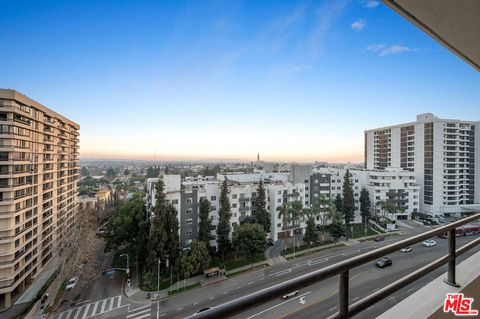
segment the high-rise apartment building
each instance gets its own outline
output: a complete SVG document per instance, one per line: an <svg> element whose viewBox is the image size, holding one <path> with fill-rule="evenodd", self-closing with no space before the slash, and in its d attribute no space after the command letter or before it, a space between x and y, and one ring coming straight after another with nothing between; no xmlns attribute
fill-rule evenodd
<svg viewBox="0 0 480 319"><path fill-rule="evenodd" d="M415 173L416 180L420 185L420 212L431 215L459 216L471 213L480 206L480 132L479 121L468 121L449 119L441 119L430 113L418 115L415 122L374 129L365 131L365 169L384 169L388 167L399 167Z"/></svg>
<svg viewBox="0 0 480 319"><path fill-rule="evenodd" d="M14 90L0 89L0 308L9 308L17 295L43 270L71 236L76 219L77 204L76 199L79 173L78 162L79 125Z"/></svg>

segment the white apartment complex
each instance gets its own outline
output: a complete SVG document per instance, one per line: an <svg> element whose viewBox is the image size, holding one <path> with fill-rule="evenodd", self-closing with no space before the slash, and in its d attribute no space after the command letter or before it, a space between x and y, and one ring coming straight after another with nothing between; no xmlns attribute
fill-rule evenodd
<svg viewBox="0 0 480 319"><path fill-rule="evenodd" d="M280 237L286 237L290 235L292 230L285 225L283 218L279 216L279 212L284 203L299 200L305 206L305 196L306 192L304 183L293 183L286 181L285 174L230 174L226 175L229 187L229 197L232 215L231 222L233 230L234 225L238 225L255 210L254 199L257 195L257 188L261 179L264 183L266 194L266 209L270 212L271 220L271 228L270 235L272 239L276 240ZM218 223L218 215L221 186L225 176L218 174L216 178L208 177L186 178L182 180L179 175L164 175L165 191L167 200L177 208L180 228L180 239L182 245L187 245L197 237L199 218L199 203L202 198L206 198L211 202L213 210L210 214L213 226L212 235L215 236ZM148 178L147 183L147 210L152 213L155 206L155 185L159 178ZM216 247L216 241L212 240L211 245ZM307 226L302 223L301 228Z"/></svg>
<svg viewBox="0 0 480 319"><path fill-rule="evenodd" d="M430 215L459 216L469 214L480 207L480 151L479 144L480 138L479 121L466 121L451 119L441 119L430 113L418 115L415 122L407 123L375 129L365 131L365 168L372 170L383 170L389 167L399 167L414 173L417 181L420 185L420 191L419 212Z"/></svg>

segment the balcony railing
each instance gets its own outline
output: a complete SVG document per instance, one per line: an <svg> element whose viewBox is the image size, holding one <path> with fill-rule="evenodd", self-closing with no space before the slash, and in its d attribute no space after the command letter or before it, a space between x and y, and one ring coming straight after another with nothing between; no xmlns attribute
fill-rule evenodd
<svg viewBox="0 0 480 319"><path fill-rule="evenodd" d="M443 265L448 263L448 273L445 283L453 286L457 286L455 279L455 265L456 257L471 249L480 243L480 238L475 239L460 248L456 249L455 229L480 218L480 212L458 221L418 235L400 241L348 259L335 264L303 275L228 302L191 316L191 318L229 318L248 309L265 303L270 300L280 297L288 293L324 280L339 275L339 312L333 315L328 319L339 318L350 318L404 287ZM418 269L377 291L350 305L349 304L349 271L378 258L415 244L445 232L449 234L449 242L447 254Z"/></svg>

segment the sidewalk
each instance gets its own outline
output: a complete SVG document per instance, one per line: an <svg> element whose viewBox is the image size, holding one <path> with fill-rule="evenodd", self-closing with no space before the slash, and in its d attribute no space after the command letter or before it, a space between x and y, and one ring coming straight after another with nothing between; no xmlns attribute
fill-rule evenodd
<svg viewBox="0 0 480 319"><path fill-rule="evenodd" d="M62 261L60 257L55 256L45 268L38 274L34 280L25 290L21 296L17 299L12 307L0 313L0 318L14 318L18 316L24 312L30 305L40 291L50 278L60 266ZM36 306L32 307L35 308Z"/></svg>

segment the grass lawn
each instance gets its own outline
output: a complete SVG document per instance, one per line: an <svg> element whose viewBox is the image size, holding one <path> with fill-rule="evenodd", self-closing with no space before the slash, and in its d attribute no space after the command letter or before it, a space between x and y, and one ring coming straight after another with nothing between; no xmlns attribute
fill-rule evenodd
<svg viewBox="0 0 480 319"><path fill-rule="evenodd" d="M365 234L363 228L362 230L354 231L353 236L351 236L351 238L356 239L365 237ZM373 229L374 228L369 226L367 229L367 236L371 236L379 234Z"/></svg>
<svg viewBox="0 0 480 319"><path fill-rule="evenodd" d="M263 261L266 259L264 254L263 254L256 256L253 261L250 261L243 257L233 258L228 259L224 260L216 259L212 260L210 267L217 267L222 268L224 267L227 271L230 270L250 265L253 263L255 263Z"/></svg>
<svg viewBox="0 0 480 319"><path fill-rule="evenodd" d="M187 286L184 288L183 286L181 287L177 290L177 289L169 291L169 295L173 295L181 292L193 289L201 286L200 282L197 282L197 283Z"/></svg>
<svg viewBox="0 0 480 319"><path fill-rule="evenodd" d="M229 278L237 276L242 274L248 272L263 268L269 265L268 263L264 263L260 265L255 267L251 268L244 269L233 273L228 274L228 276Z"/></svg>

